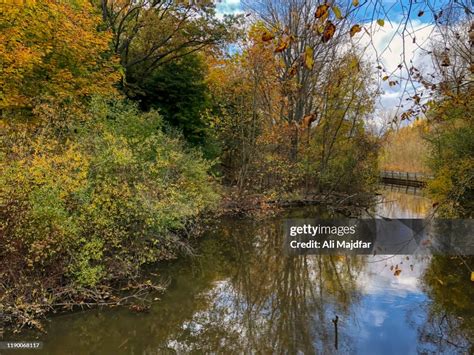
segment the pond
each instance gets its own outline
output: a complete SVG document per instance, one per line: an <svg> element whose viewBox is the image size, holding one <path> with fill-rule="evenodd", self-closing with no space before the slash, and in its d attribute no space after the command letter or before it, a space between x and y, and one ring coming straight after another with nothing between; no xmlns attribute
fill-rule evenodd
<svg viewBox="0 0 474 355"><path fill-rule="evenodd" d="M38 339L44 342L43 350L27 352L46 354L115 354L232 353L369 354L466 353L473 352L474 316L474 288L467 269L459 260L448 257L378 256L287 256L282 249L282 216L263 220L241 219L223 219L198 243L195 256L184 258L153 270L159 279L169 282L168 288L153 305L148 313L134 313L124 308L98 309L55 316L46 324L47 336L27 331L19 336L24 340ZM407 218L423 217L430 211L431 203L417 191L384 186L380 189L383 200L374 207L377 216ZM287 211L286 217L329 217L327 210L312 207ZM394 276L392 266L397 264L402 271L399 276ZM337 316L337 340L335 321Z"/></svg>

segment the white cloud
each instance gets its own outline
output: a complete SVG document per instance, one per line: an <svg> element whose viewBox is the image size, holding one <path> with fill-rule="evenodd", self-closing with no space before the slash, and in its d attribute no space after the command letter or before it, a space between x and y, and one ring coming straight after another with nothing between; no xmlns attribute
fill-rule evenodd
<svg viewBox="0 0 474 355"><path fill-rule="evenodd" d="M411 20L408 25L404 36L403 33L404 23L396 22L387 23L382 27L375 23L368 23L363 26L369 31L359 38L359 44L364 49L364 54L367 59L374 63L374 67L380 64L384 70L379 70L379 78L380 86L383 91L378 106L378 110L383 111L391 111L397 108L399 104L405 100L409 93L414 93L413 84L416 88L416 83L412 83L407 81L408 76L407 69L413 65L417 68L426 71L432 68L431 60L427 54L429 42L429 39L433 36L434 28L432 24L423 23L417 20ZM389 81L399 81L396 86L389 87ZM386 82L381 79L385 76L390 76Z"/></svg>
<svg viewBox="0 0 474 355"><path fill-rule="evenodd" d="M242 12L240 0L222 0L217 2L216 7L217 15L221 17L222 17L227 14L227 15L234 14L232 15L244 13Z"/></svg>
<svg viewBox="0 0 474 355"><path fill-rule="evenodd" d="M377 108L384 110L392 110L405 100L407 93L413 92L413 84L416 88L417 85L407 81L408 77L407 67L414 66L419 69L428 70L432 67L431 60L427 54L430 37L433 35L434 27L432 24L427 24L413 19L408 25L404 35L403 34L404 24L399 22L386 23L383 28L375 23L370 23L365 25L370 35L366 33L360 38L360 43L365 49L365 54L369 60L375 63L378 62L384 69L379 71L381 88L384 92L381 96L380 102ZM389 81L399 81L396 86L389 87ZM385 76L390 76L386 82L380 79Z"/></svg>

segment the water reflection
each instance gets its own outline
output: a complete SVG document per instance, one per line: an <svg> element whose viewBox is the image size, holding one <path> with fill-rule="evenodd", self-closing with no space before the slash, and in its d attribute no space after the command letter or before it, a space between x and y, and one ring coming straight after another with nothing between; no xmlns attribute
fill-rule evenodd
<svg viewBox="0 0 474 355"><path fill-rule="evenodd" d="M382 256L288 256L282 251L283 235L281 218L262 221L228 219L221 221L200 244L197 257L182 259L164 268L158 268L159 278L170 281L169 288L154 305L149 314L135 314L125 309L98 310L55 317L47 327L48 335L39 337L46 343L42 354L89 354L240 353L369 354L413 354L419 352L451 352L466 351L474 327L470 302L473 298L472 285L461 280L456 268L447 258L435 259L398 256L389 258ZM415 195L399 198L398 192L388 191L385 195L391 206L377 205L377 213L392 217L420 217L430 207L425 198ZM327 217L326 212L313 209L291 211L291 217ZM337 350L335 346L335 327L333 321L337 314L339 320ZM398 277L393 275L394 264L403 271Z"/></svg>
<svg viewBox="0 0 474 355"><path fill-rule="evenodd" d="M436 353L445 353L453 349L456 353L474 354L474 309L473 305L474 295L474 288L469 278L470 269L474 264L474 257L446 257L434 256L431 261L423 276L423 287L431 302L425 305L425 310L427 314L427 319L424 325L418 329L419 335L420 349L427 346L435 349Z"/></svg>
<svg viewBox="0 0 474 355"><path fill-rule="evenodd" d="M431 202L428 198L424 197L421 189L412 187L405 187L396 185L384 184L380 186L380 198L376 206L376 215L391 218L422 218L430 214L432 206Z"/></svg>

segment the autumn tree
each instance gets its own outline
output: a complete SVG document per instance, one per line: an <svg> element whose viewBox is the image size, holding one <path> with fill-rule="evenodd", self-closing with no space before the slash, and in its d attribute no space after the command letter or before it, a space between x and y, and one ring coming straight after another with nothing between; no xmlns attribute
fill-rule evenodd
<svg viewBox="0 0 474 355"><path fill-rule="evenodd" d="M60 303L74 306L85 301L102 302L104 298L115 299L115 295L103 294L101 290L111 290L120 281L132 282L143 264L174 257L187 248L186 241L180 237L180 232L203 211L214 206L218 199L218 189L209 173L211 165L198 150L192 149L180 136L167 134L161 115L152 108L144 114L138 107L138 103L131 103L117 95L115 88L122 70L111 46L112 32L105 29L99 11L86 0L64 1L27 1L0 3L0 107L1 111L0 192L0 302L6 321L21 327L28 325L41 327L36 320Z"/></svg>
<svg viewBox="0 0 474 355"><path fill-rule="evenodd" d="M431 54L435 69L433 74L422 72L415 77L429 95L429 99L427 103L428 132L426 136L430 149L430 167L434 174L434 178L427 186L433 199L438 206L438 214L446 216L454 216L469 217L473 215L474 181L474 146L472 138L474 134L474 110L472 102L473 90L473 69L472 62L474 47L474 31L471 14L455 8L439 19L442 23L438 28L431 41L432 50Z"/></svg>
<svg viewBox="0 0 474 355"><path fill-rule="evenodd" d="M256 15L266 25L266 31L262 33L262 40L273 44L275 54L280 60L282 64L279 70L279 81L282 88L281 117L294 126L293 139L292 160L296 159L299 136L295 126L301 123L306 116L313 115L318 116L322 102L317 100L317 93L322 92L322 87L327 81L330 63L344 52L341 40L345 38L347 43L349 36L354 34L358 31L350 32L346 18L338 4L321 4L317 1L309 0L293 0L289 1L273 0L264 0L255 2L247 2L246 7Z"/></svg>
<svg viewBox="0 0 474 355"><path fill-rule="evenodd" d="M121 64L126 69L126 79L123 83L124 90L131 97L140 92L141 81L150 75L160 66L211 46L218 46L233 38L235 18L227 16L220 20L216 15L214 1L171 1L141 0L137 1L123 0L101 0L100 4L104 21L113 33L113 49L120 57Z"/></svg>
<svg viewBox="0 0 474 355"><path fill-rule="evenodd" d="M380 155L380 161L381 169L398 171L423 173L430 174L431 172L427 165L427 161L429 153L428 146L428 142L423 138L428 128L428 123L424 120L418 120L409 125L395 129L390 130L384 134L383 141L383 148Z"/></svg>
<svg viewBox="0 0 474 355"><path fill-rule="evenodd" d="M368 153L370 148L377 148L365 132L364 119L373 109L373 92L370 79L371 73L370 68L362 62L356 50L341 49L335 53L339 55L324 65L325 71L320 74L314 67L313 56L306 56L310 50L305 51L298 57L289 77L282 78L286 65L280 54L293 40L284 36L282 40L271 33L265 21L257 21L250 29L241 54L236 54L230 59L218 62L212 71L218 78L213 78L215 92L222 98L222 93L228 93L218 113L221 133L225 133L228 154L223 160L231 181L237 184L240 190L267 191L271 190L286 193L300 187L306 181L306 190L321 185L324 176L324 188L341 185L341 179L330 179L331 175L347 181L356 176L350 173L358 164L341 164L345 154L352 148L359 152L351 157L359 157L361 163L359 172L365 172L355 180L360 181L368 176L361 176L374 167L370 164L363 166L363 162L375 161L375 155ZM294 119L296 96L307 107L299 121ZM303 89L298 82L298 72L310 82L312 88ZM343 141L349 142L341 149ZM352 186L362 186L353 181ZM222 85L229 82L228 88ZM229 119L220 119L230 115ZM301 91L305 93L304 101Z"/></svg>
<svg viewBox="0 0 474 355"><path fill-rule="evenodd" d="M119 78L115 60L109 49L111 33L100 30L101 16L88 1L63 2L51 0L21 3L0 2L0 108L3 118L18 115L19 111L29 113L45 104L67 104L70 108L94 94L109 95L114 92L113 85Z"/></svg>

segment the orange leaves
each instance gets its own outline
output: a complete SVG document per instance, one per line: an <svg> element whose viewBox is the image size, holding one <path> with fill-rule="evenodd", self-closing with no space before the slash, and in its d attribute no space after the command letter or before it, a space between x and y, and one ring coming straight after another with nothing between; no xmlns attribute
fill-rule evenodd
<svg viewBox="0 0 474 355"><path fill-rule="evenodd" d="M356 24L357 25L353 25L350 30L350 37L353 37L362 30L360 25Z"/></svg>
<svg viewBox="0 0 474 355"><path fill-rule="evenodd" d="M327 43L334 35L336 30L336 26L330 21L327 22L322 35L322 41L323 43Z"/></svg>
<svg viewBox="0 0 474 355"><path fill-rule="evenodd" d="M275 49L275 53L279 53L287 49L293 39L293 36L288 36L290 35L284 34L279 40L277 45Z"/></svg>
<svg viewBox="0 0 474 355"><path fill-rule="evenodd" d="M293 39L293 37L289 35L289 34L285 32L282 36L278 38L277 37L278 33L275 33L275 31L271 31L267 29L264 29L261 36L261 40L264 42L268 42L272 41L277 38L277 39L277 42L274 51L276 53L280 53L282 52L289 47L290 44Z"/></svg>
<svg viewBox="0 0 474 355"><path fill-rule="evenodd" d="M262 38L261 36L262 41L267 42L273 40L275 37L275 35L266 30L262 33Z"/></svg>
<svg viewBox="0 0 474 355"><path fill-rule="evenodd" d="M328 4L322 4L317 7L315 14L315 18L320 21L323 22L329 17L329 9L331 9L336 19L340 20L344 18L340 9L338 6L334 5L329 6Z"/></svg>
<svg viewBox="0 0 474 355"><path fill-rule="evenodd" d="M12 21L2 22L3 27L0 36L0 59L4 69L0 75L0 108L16 108L33 109L42 103L55 104L67 99L71 99L69 107L92 94L110 94L115 92L113 85L119 78L116 58L102 55L110 50L111 33L98 30L101 19L88 1L78 1L74 7L65 2L46 0L39 2L30 2L28 6L16 7L0 5L0 13Z"/></svg>
<svg viewBox="0 0 474 355"><path fill-rule="evenodd" d="M319 33L322 33L321 38L323 43L327 43L334 35L336 30L336 26L332 22L328 20L324 26L319 25L315 26L315 30ZM326 21L329 15L329 5L324 4L317 7L315 15L316 19L322 22ZM340 10L336 5L332 6L332 10L334 14L337 19L342 19L342 15Z"/></svg>
<svg viewBox="0 0 474 355"><path fill-rule="evenodd" d="M275 53L279 53L283 51L287 48L288 48L289 42L284 40L280 40L276 48L275 49Z"/></svg>
<svg viewBox="0 0 474 355"><path fill-rule="evenodd" d="M402 270L400 269L398 263L394 268L393 264L390 268L391 269L389 270L394 272L394 276L399 276L401 274Z"/></svg>
<svg viewBox="0 0 474 355"><path fill-rule="evenodd" d="M298 68L298 66L296 65L292 65L289 70L288 72L288 76L291 78L295 76L297 72Z"/></svg>
<svg viewBox="0 0 474 355"><path fill-rule="evenodd" d="M303 118L302 125L303 128L309 128L314 121L316 121L316 119L317 117L315 113L311 113Z"/></svg>
<svg viewBox="0 0 474 355"><path fill-rule="evenodd" d="M326 4L324 4L319 6L318 6L316 11L315 16L317 19L323 19L323 20L328 17L329 13L328 14L329 8L330 7Z"/></svg>

